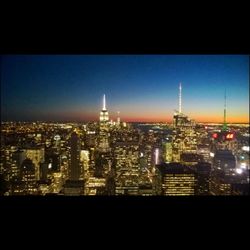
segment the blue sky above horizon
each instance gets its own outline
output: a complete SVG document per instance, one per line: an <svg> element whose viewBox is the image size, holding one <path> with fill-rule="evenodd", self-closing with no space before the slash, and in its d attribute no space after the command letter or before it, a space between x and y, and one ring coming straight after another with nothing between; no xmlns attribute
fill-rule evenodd
<svg viewBox="0 0 250 250"><path fill-rule="evenodd" d="M183 95L183 112L198 121L213 121L218 122L223 120L224 91L227 91L228 122L249 122L249 57L245 55L15 55L6 55L2 57L1 69L1 80L2 120L65 120L80 121L97 120L101 107L102 95L106 93L107 105L111 118L115 119L118 109L123 120L132 121L171 121L174 109L178 109L178 84L182 81Z"/></svg>

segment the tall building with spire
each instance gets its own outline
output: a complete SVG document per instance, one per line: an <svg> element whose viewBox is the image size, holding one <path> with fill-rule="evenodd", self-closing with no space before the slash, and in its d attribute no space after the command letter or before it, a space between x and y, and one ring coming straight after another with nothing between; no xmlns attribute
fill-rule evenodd
<svg viewBox="0 0 250 250"><path fill-rule="evenodd" d="M172 161L176 162L180 162L182 153L195 153L197 148L196 135L194 130L195 124L195 122L182 112L182 85L180 82L179 87L178 104L179 108L178 111L175 111L173 119L173 123L174 131L173 129L172 150Z"/></svg>
<svg viewBox="0 0 250 250"><path fill-rule="evenodd" d="M184 128L182 129L188 128L194 126L194 120L192 120L186 115L182 112L182 85L180 82L179 87L179 101L178 99L179 108L177 112L176 110L174 114L174 118L173 120L174 124L173 124L175 128Z"/></svg>
<svg viewBox="0 0 250 250"><path fill-rule="evenodd" d="M235 131L230 129L227 124L226 119L226 91L225 89L224 98L224 108L223 123L222 128L220 132L216 131L212 134L212 140L214 145L214 149L217 150L230 150L235 154L237 151L237 142L236 138Z"/></svg>
<svg viewBox="0 0 250 250"><path fill-rule="evenodd" d="M109 150L109 124L108 126L109 120L109 116L108 111L106 107L106 98L104 93L103 98L102 109L100 113L100 119L99 136L99 151L104 152L108 152Z"/></svg>
<svg viewBox="0 0 250 250"><path fill-rule="evenodd" d="M103 101L102 105L103 103L102 109L100 113L100 123L104 124L105 123L109 121L109 116L108 112L106 108L106 98L104 93L103 97Z"/></svg>

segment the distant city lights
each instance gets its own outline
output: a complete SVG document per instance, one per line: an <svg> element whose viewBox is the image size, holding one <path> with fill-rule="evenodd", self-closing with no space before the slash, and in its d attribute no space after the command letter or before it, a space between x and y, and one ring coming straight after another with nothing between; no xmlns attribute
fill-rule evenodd
<svg viewBox="0 0 250 250"><path fill-rule="evenodd" d="M210 157L214 157L216 155L212 152L210 152Z"/></svg>
<svg viewBox="0 0 250 250"><path fill-rule="evenodd" d="M240 168L245 169L246 169L247 165L247 164L243 162L243 163L240 164Z"/></svg>
<svg viewBox="0 0 250 250"><path fill-rule="evenodd" d="M95 67L92 58L87 64L87 56L82 65L78 64L81 60L77 60L77 68L70 66L73 70L71 74L66 68L62 68L52 59L48 77L35 74L46 71L33 67L25 69L27 58L18 67L16 58L11 65L9 59L7 64L9 77L4 79L5 92L12 90L6 98L5 116L10 120L13 107L17 110L12 115L14 119L27 119L31 122L1 122L1 131L0 183L2 187L0 195L18 195L111 196L129 195L138 196L179 196L196 195L200 196L217 195L249 195L249 122L239 123L245 119L248 101L244 96L248 83L248 78L242 79L245 89L235 89L235 82L242 83L234 78L237 72L227 73L237 68L229 65L230 71L215 72L215 77L220 75L220 82L214 95L207 96L208 92L213 92L213 88L205 84L205 88L194 88L194 82L208 82L206 71L198 79L196 74L194 79L187 77L189 73L197 72L197 66L193 69L192 61L188 60L187 76L179 73L186 72L176 65L171 66L172 59L162 68L163 72L148 70L152 66L142 63L146 67L134 73L125 66L130 57L123 57L115 63L105 59L102 66L100 57ZM59 86L52 87L50 80L50 72L58 69ZM106 104L106 94L102 94L102 106L96 109L97 103L95 99L106 87L109 94ZM37 95L48 97L45 93L56 97L48 104L37 100ZM73 84L70 88L66 86L70 79L75 79L74 73L82 77L78 82L86 85ZM238 95L239 100L245 99L245 102L233 102L231 97L227 106L225 87L229 96ZM207 71L210 75L218 64L214 57L208 57L207 61L213 60L212 68ZM27 91L27 87L36 83L40 84L34 93ZM127 66L138 69L140 62L138 58ZM175 70L173 79L168 78L167 68ZM112 88L112 80L116 84L117 80L121 83L119 87ZM164 63L165 59L154 65L153 69ZM122 77L128 73L131 77L130 81ZM8 107L7 103L11 93L13 98ZM152 82L161 82L160 86L152 86ZM156 63L155 59L150 56L149 62ZM186 65L184 58L180 61L182 66ZM42 59L42 64L47 65L47 60ZM118 70L117 64L121 63L122 68ZM20 99L25 101L22 108ZM226 56L225 63L231 59ZM100 82L100 88L94 85ZM16 76L11 75L11 68ZM37 119L32 118L32 111ZM180 91L177 96L177 85ZM226 79L220 74L224 72ZM139 84L135 89L133 84ZM24 77L21 82L20 74ZM43 122L36 121L44 118ZM222 101L224 96L224 110ZM27 108L35 106L33 110ZM239 124L233 123L235 119ZM25 87L27 80L29 84ZM62 76L66 72L66 77Z"/></svg>
<svg viewBox="0 0 250 250"><path fill-rule="evenodd" d="M234 138L234 134L233 133L229 133L226 135L226 139L233 139Z"/></svg>
<svg viewBox="0 0 250 250"><path fill-rule="evenodd" d="M249 146L244 146L243 145L242 150L245 151L249 152Z"/></svg>
<svg viewBox="0 0 250 250"><path fill-rule="evenodd" d="M240 168L236 168L236 170L235 170L237 174L242 174L243 172L244 171Z"/></svg>

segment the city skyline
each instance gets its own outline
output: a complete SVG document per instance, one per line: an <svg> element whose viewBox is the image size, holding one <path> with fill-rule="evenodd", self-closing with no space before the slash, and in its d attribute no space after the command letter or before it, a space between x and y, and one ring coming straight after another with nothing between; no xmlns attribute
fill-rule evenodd
<svg viewBox="0 0 250 250"><path fill-rule="evenodd" d="M11 120L30 121L35 120L52 121L98 121L99 115L102 105L102 95L106 94L106 104L111 119L116 120L118 110L121 120L128 122L171 122L174 110L178 110L178 94L180 81L182 85L182 112L198 122L223 122L224 94L225 88L227 92L227 123L249 123L249 57L241 55L162 55L81 55L76 56L66 55L33 55L23 56L2 56L1 98L2 102L1 108L2 120Z"/></svg>

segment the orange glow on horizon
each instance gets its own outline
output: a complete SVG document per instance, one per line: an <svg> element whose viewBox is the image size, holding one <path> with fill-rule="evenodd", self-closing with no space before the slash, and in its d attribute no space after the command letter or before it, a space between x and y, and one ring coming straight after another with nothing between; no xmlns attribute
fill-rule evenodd
<svg viewBox="0 0 250 250"><path fill-rule="evenodd" d="M164 117L160 116L135 116L126 116L122 117L121 115L121 120L129 122L163 122L172 123L173 121L173 116L168 116ZM219 116L189 116L190 118L195 120L196 122L207 123L211 122L218 123L223 123L223 117ZM249 117L247 116L236 116L234 117L230 117L227 119L227 123L249 123ZM117 118L113 119L114 120Z"/></svg>
<svg viewBox="0 0 250 250"><path fill-rule="evenodd" d="M120 117L121 121L130 122L161 122L172 123L173 121L173 115L164 116L157 114L153 115L151 114L147 116L141 115L136 116L138 115L132 114L134 115L120 115ZM67 120L88 121L99 121L99 114L96 114L96 112L91 112L77 111L75 112L65 112L60 114L61 118ZM221 115L217 116L211 116L207 115L195 116L190 115L190 116L187 114L190 118L195 120L196 122L207 123L211 122L218 123L223 123L223 118ZM241 115L243 116L239 116L229 117L227 119L227 123L249 123L249 116L245 115L245 116ZM116 121L118 116L114 115L110 115L110 120ZM54 114L52 115L55 117L58 115Z"/></svg>
<svg viewBox="0 0 250 250"><path fill-rule="evenodd" d="M198 122L210 122L223 123L223 118L220 116L197 116L199 117L194 117L194 119ZM227 123L249 123L249 117L247 116L236 116L234 117L228 117L227 119Z"/></svg>

